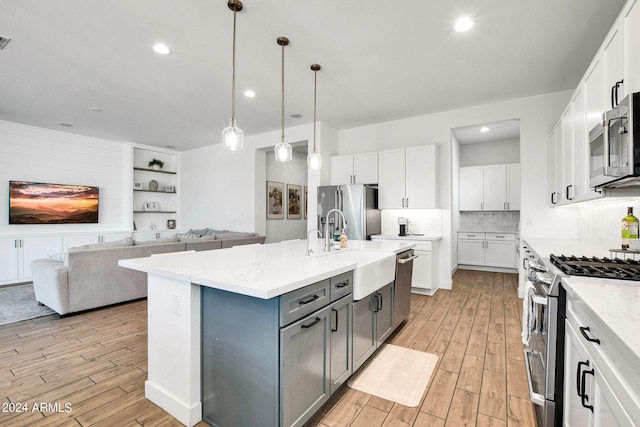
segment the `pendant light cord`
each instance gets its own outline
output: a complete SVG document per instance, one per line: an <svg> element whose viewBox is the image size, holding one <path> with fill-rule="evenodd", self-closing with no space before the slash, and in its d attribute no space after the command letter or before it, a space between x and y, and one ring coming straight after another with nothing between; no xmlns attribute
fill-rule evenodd
<svg viewBox="0 0 640 427"><path fill-rule="evenodd" d="M317 70L314 70L314 114L313 118L314 122L313 133L314 141L313 152L316 153L316 120L317 98Z"/></svg>
<svg viewBox="0 0 640 427"><path fill-rule="evenodd" d="M233 37L232 60L232 110L231 117L234 122L235 120L235 73L236 51L236 17L237 11L235 7L234 9L233 32Z"/></svg>
<svg viewBox="0 0 640 427"><path fill-rule="evenodd" d="M283 43L282 46L282 103L281 120L282 134L281 139L283 144L285 140L284 127L284 110L285 96L284 75L284 51L285 43Z"/></svg>

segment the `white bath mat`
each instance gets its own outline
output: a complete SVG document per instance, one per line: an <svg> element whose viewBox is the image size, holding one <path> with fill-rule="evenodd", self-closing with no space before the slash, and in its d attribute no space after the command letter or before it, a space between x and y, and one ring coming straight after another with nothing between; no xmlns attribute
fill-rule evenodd
<svg viewBox="0 0 640 427"><path fill-rule="evenodd" d="M349 387L410 407L418 406L437 363L438 356L420 351L392 345L385 344L374 357L374 359L354 376L348 380Z"/></svg>

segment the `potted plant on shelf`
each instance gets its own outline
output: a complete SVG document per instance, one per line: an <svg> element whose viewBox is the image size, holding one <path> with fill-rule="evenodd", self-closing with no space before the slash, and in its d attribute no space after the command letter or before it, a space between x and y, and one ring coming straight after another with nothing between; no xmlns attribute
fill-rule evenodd
<svg viewBox="0 0 640 427"><path fill-rule="evenodd" d="M164 165L164 162L160 160L154 158L148 163L148 167L152 168L153 169L162 169Z"/></svg>

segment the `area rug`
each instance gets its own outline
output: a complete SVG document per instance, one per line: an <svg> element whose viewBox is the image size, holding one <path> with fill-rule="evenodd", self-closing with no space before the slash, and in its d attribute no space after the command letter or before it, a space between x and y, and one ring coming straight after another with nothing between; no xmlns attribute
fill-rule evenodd
<svg viewBox="0 0 640 427"><path fill-rule="evenodd" d="M0 287L0 325L4 325L16 322L35 318L56 313L47 306L40 306L36 300L32 282L26 284L11 286L4 286Z"/></svg>
<svg viewBox="0 0 640 427"><path fill-rule="evenodd" d="M418 405L427 386L430 378L437 364L438 356L420 351L392 345L386 343L374 357L371 362L367 365L357 374L348 380L349 387L388 400L410 407L414 407Z"/></svg>

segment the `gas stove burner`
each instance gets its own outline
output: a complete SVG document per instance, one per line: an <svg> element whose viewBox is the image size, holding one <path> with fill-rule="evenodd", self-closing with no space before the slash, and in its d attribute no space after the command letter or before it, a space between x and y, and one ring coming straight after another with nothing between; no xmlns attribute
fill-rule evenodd
<svg viewBox="0 0 640 427"><path fill-rule="evenodd" d="M552 254L550 257L552 263L567 275L626 280L640 281L640 261L616 258L612 259L608 258L565 256L563 255L557 256Z"/></svg>

